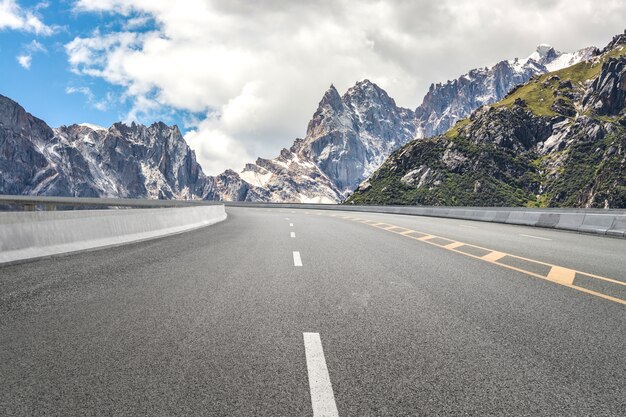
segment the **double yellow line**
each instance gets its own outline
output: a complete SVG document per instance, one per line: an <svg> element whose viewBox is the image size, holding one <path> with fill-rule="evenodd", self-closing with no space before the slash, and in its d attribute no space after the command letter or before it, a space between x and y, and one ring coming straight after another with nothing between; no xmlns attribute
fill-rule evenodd
<svg viewBox="0 0 626 417"><path fill-rule="evenodd" d="M405 228L388 223L339 214L315 213L319 215L341 218L361 223L451 251L528 275L545 280L608 300L621 304L626 306L626 300L583 287L574 283L577 278L597 280L607 283L622 291L626 290L626 282L613 279L527 258L450 239L427 233ZM529 267L535 271L524 269Z"/></svg>

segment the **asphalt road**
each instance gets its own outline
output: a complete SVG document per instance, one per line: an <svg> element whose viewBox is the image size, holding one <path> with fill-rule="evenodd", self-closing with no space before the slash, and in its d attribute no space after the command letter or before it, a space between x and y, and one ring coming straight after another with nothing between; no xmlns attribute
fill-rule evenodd
<svg viewBox="0 0 626 417"><path fill-rule="evenodd" d="M331 213L296 210L228 208L229 220L204 229L152 241L0 268L0 414L4 416L112 416L311 416L317 403L318 415L354 416L515 415L626 416L626 305L525 273L524 268L538 272L545 264L516 264L515 270L452 250L447 241L419 241L420 236L434 236L626 282L626 240L515 226L396 215L344 213L361 220L331 217ZM575 284L625 299L618 283L606 288L578 275Z"/></svg>

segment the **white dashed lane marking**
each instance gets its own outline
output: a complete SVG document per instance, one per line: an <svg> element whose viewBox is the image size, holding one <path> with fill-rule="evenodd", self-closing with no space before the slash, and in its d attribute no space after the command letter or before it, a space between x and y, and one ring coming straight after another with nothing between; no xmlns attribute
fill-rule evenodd
<svg viewBox="0 0 626 417"><path fill-rule="evenodd" d="M303 266L302 265L302 261L301 259L300 252L298 251L293 251L293 256L294 266L299 267Z"/></svg>
<svg viewBox="0 0 626 417"><path fill-rule="evenodd" d="M553 239L531 235L524 234L520 234L520 236L522 236L530 238L542 240L550 241Z"/></svg>
<svg viewBox="0 0 626 417"><path fill-rule="evenodd" d="M303 333L306 359L313 412L313 417L338 417L338 412L330 379L319 333Z"/></svg>

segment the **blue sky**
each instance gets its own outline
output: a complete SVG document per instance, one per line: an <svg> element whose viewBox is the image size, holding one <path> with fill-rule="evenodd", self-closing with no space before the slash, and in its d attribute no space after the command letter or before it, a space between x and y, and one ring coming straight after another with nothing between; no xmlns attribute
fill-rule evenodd
<svg viewBox="0 0 626 417"><path fill-rule="evenodd" d="M161 121L179 126L206 173L217 174L228 168L237 170L258 157L273 158L297 137L302 137L318 103L331 83L342 93L365 77L385 89L399 105L413 109L419 105L430 84L456 78L473 68L492 65L501 60L528 57L540 43L547 43L562 51L572 51L588 46L603 46L626 27L626 0L409 0L277 0L262 2L243 0L0 0L0 94L10 97L52 126L86 122L107 127L117 121L135 121L146 124Z"/></svg>
<svg viewBox="0 0 626 417"><path fill-rule="evenodd" d="M82 75L72 72L65 46L76 37L89 37L96 27L111 31L119 30L126 20L132 18L132 14L128 16L117 16L106 12L79 13L74 10L76 4L69 0L54 2L28 1L23 0L15 3L23 10L31 10L45 24L52 28L52 34L43 34L25 30L0 29L0 93L18 102L29 112L47 122L50 126L55 127L65 124L87 122L107 127L115 122L126 119L133 102L124 99L124 88L108 83L101 78ZM184 125L184 119L193 113L167 108L160 113L168 124ZM19 63L17 57L31 55L29 68L25 68ZM45 49L33 48L33 42L40 44ZM150 30L153 22L149 22L142 30ZM147 123L154 122L146 119L141 121Z"/></svg>

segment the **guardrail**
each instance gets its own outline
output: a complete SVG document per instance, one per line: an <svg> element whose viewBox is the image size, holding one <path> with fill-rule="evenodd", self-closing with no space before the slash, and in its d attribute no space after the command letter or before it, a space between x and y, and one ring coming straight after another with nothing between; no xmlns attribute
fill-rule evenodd
<svg viewBox="0 0 626 417"><path fill-rule="evenodd" d="M145 208L184 207L223 204L227 206L236 207L281 208L319 210L333 210L398 214L451 218L522 225L557 229L622 237L626 237L626 209L579 209L506 207L436 207L414 206L368 206L321 204L246 202L223 202L192 200L152 200L130 199L22 196L0 196L0 205L10 205L23 207L27 210L32 210L38 207L49 210L64 207L84 208L89 207L105 208L110 207Z"/></svg>
<svg viewBox="0 0 626 417"><path fill-rule="evenodd" d="M0 195L0 206L12 206L21 208L27 211L32 211L39 207L45 210L53 211L59 208L71 207L84 208L107 208L112 207L135 208L153 208L182 207L214 205L223 204L222 202L213 201L191 200L170 200L148 199L108 198L72 197L29 196L28 196Z"/></svg>
<svg viewBox="0 0 626 417"><path fill-rule="evenodd" d="M188 231L213 224L225 220L227 216L223 204L213 202L207 203L137 200L128 200L106 199L98 202L91 199L57 198L45 198L35 197L19 198L3 196L0 200L0 205L10 203L15 205L79 207L83 210L43 211L0 211L0 265L23 262L45 257L119 245L151 239ZM102 208L111 207L131 207L140 209L103 210L83 209L94 206Z"/></svg>
<svg viewBox="0 0 626 417"><path fill-rule="evenodd" d="M367 206L345 205L309 204L255 203L249 202L226 202L226 206L259 207L278 207L296 209L338 210L345 211L385 213L449 218L510 224L549 228L620 237L626 237L626 209L571 209L549 208L499 207L431 207L409 206Z"/></svg>

